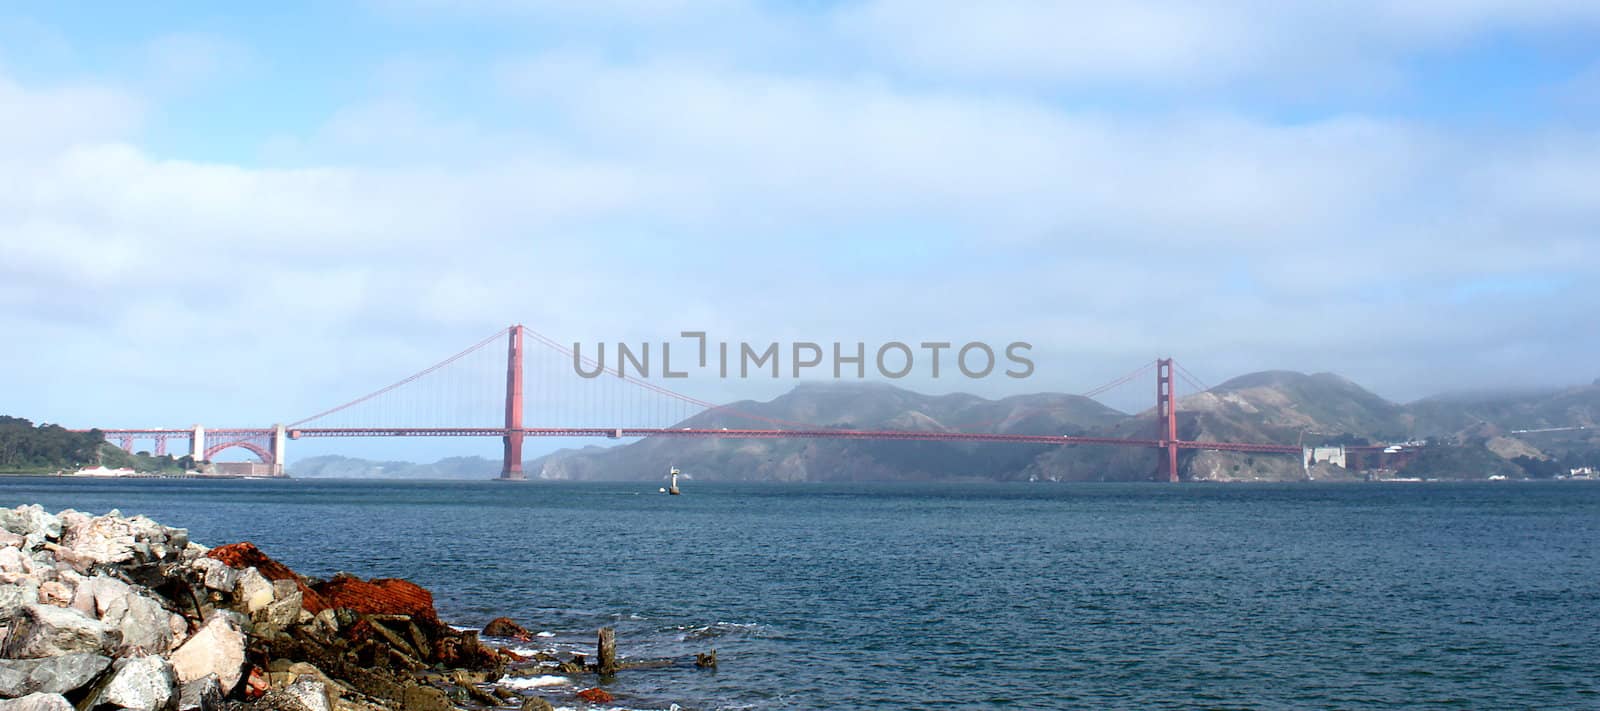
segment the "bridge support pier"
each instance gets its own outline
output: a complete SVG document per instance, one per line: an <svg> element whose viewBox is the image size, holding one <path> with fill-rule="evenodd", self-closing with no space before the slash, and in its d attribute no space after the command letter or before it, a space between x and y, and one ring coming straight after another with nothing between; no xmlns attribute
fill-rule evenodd
<svg viewBox="0 0 1600 711"><path fill-rule="evenodd" d="M190 454L191 457L197 465L207 459L206 454L205 428L197 423L192 427Z"/></svg>
<svg viewBox="0 0 1600 711"><path fill-rule="evenodd" d="M522 467L522 447L524 438L522 418L523 412L523 326L519 324L511 327L508 332L507 388L506 393L504 449L502 470L500 478L504 480L526 480Z"/></svg>
<svg viewBox="0 0 1600 711"><path fill-rule="evenodd" d="M272 457L272 476L280 477L285 475L285 461L287 434L285 426L281 424L276 424L273 429L271 449Z"/></svg>

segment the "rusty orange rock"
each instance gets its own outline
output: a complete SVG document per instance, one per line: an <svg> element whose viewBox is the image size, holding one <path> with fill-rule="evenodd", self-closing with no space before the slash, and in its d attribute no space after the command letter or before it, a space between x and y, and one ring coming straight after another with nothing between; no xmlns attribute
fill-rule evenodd
<svg viewBox="0 0 1600 711"><path fill-rule="evenodd" d="M369 621L363 618L358 620L353 624L341 630L341 634L344 638L353 642L364 642L373 639L377 634Z"/></svg>
<svg viewBox="0 0 1600 711"><path fill-rule="evenodd" d="M251 666L247 676L244 691L245 698L250 699L261 698L270 688L269 678L264 670L256 666Z"/></svg>
<svg viewBox="0 0 1600 711"><path fill-rule="evenodd" d="M599 688L590 688L578 692L577 696L582 699L591 703L609 703L615 700L611 694Z"/></svg>
<svg viewBox="0 0 1600 711"><path fill-rule="evenodd" d="M509 618L505 617L499 617L488 623L483 629L482 633L487 636L513 638L522 641L532 640L530 632Z"/></svg>
<svg viewBox="0 0 1600 711"><path fill-rule="evenodd" d="M439 625L431 593L418 585L402 579L374 579L369 581L347 576L341 576L315 585L312 589L323 608L347 608L361 614L390 615L407 615L418 621L433 625Z"/></svg>

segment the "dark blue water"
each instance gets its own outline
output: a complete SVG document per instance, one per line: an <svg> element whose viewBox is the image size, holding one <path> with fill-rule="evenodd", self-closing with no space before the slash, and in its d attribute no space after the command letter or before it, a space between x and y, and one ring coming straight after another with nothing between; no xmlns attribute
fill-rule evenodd
<svg viewBox="0 0 1600 711"><path fill-rule="evenodd" d="M559 649L589 648L596 627L615 625L623 653L679 657L716 647L722 666L715 674L688 667L622 673L608 688L629 708L747 708L1600 708L1596 653L1600 648L1600 487L1584 483L1199 485L779 485L691 484L682 498L657 495L654 484L96 481L0 479L0 503L148 514L210 545L250 539L303 573L408 577L434 590L446 619L471 626L503 614L553 635L538 642ZM551 695L570 693L571 685L544 688Z"/></svg>

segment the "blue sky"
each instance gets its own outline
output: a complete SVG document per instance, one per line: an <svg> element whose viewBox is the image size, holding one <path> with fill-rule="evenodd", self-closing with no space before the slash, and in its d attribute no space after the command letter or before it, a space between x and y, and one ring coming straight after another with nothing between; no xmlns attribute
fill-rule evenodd
<svg viewBox="0 0 1600 711"><path fill-rule="evenodd" d="M561 340L659 340L691 328L744 340L1030 340L1041 366L1029 381L908 381L919 389L1001 395L1030 390L1083 391L1166 352L1212 383L1263 367L1340 372L1395 400L1468 387L1576 384L1596 378L1600 206L1600 4L1567 0L1412 2L913 2L374 0L352 3L9 4L0 10L0 325L10 337L0 384L8 412L74 425L289 420L424 365L517 320ZM711 400L772 396L793 384L692 381L681 389ZM1142 408L1146 387L1111 404Z"/></svg>

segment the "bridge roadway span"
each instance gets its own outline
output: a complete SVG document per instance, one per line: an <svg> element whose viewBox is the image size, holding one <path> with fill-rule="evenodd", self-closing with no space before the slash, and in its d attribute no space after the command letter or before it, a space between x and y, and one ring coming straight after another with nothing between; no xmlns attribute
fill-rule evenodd
<svg viewBox="0 0 1600 711"><path fill-rule="evenodd" d="M1040 435L993 433L964 433L925 431L820 429L636 428L521 428L518 432L527 437L593 437L618 438L657 437L714 437L734 439L769 439L790 438L913 441L935 441L1056 445L1100 445L1150 447L1165 447L1169 442L1153 439L1132 439L1062 435ZM417 437L434 436L457 437L504 437L512 431L504 428L297 428L288 430L289 439L324 437ZM1189 441L1177 440L1172 443L1182 449L1291 454L1298 454L1303 450L1297 445Z"/></svg>

